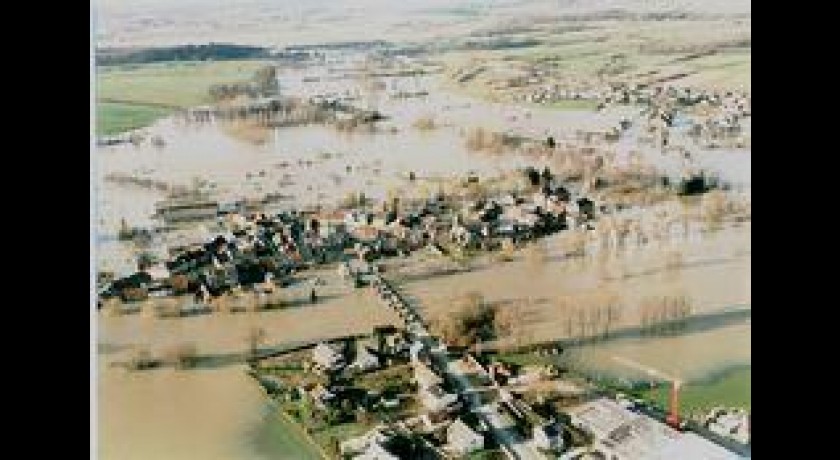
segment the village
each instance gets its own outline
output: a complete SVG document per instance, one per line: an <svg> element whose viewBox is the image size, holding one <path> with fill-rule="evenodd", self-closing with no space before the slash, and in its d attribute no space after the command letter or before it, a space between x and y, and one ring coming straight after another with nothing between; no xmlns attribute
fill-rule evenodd
<svg viewBox="0 0 840 460"><path fill-rule="evenodd" d="M734 459L751 457L750 365L751 97L749 86L749 13L645 12L569 2L538 9L539 0L528 6L430 7L394 18L395 40L366 35L375 18L361 16L363 34L336 41L325 38L347 25L338 12L322 17L325 27L308 33L277 39L276 26L296 14L264 4L242 26L246 42L102 48L97 77L97 156L90 168L95 187L95 316L102 458L407 459ZM224 9L203 8L187 21L196 24ZM161 17L149 27L164 31L173 24Z"/></svg>
<svg viewBox="0 0 840 460"><path fill-rule="evenodd" d="M692 431L674 412L667 417L659 410L579 376L568 376L555 365L518 365L459 344L441 324L432 325L388 283L385 261L424 252L450 262L451 270L469 270L469 259L482 252L504 257L538 239L559 232L575 235L568 247L567 258L581 257L588 249L630 244L631 235L603 233L605 241L592 244L585 235L621 211L577 193L579 183L561 181L549 168L519 170L514 189L476 192L475 187L486 179L471 175L462 179L462 194L454 196L441 191L424 200L371 203L362 196L333 210L314 209L277 213L247 212L240 205L221 209L194 201L185 206L167 208L164 216L170 223L211 218L218 233L207 242L170 247L166 260L139 259L137 273L103 284L101 307L111 314L130 314L136 310L161 319L210 314L263 311L305 303L316 304L329 283L342 282L352 289L368 292L369 301L395 311L405 322L404 329L384 324L364 336L307 344L291 351L262 349L259 329L250 337L249 372L329 458L657 458L698 454L698 458L741 458L701 436L696 431L743 452L745 439L732 443L730 433L746 429L746 422L726 419L723 412L710 414L709 429L694 423ZM705 193L710 186L681 183L668 190L673 194ZM175 363L188 367L199 358L195 350L180 350ZM139 369L159 366L160 360L145 354L131 365ZM335 271L329 279L305 274L323 266ZM532 349L532 353L563 353L559 348ZM725 208L728 218L739 213L738 206ZM635 245L651 237L638 232ZM450 344L432 334L432 330L450 339ZM496 321L491 328L505 328Z"/></svg>
<svg viewBox="0 0 840 460"><path fill-rule="evenodd" d="M364 339L353 337L314 345L251 360L251 372L268 394L280 402L282 410L295 420L328 457L360 459L447 458L552 458L573 459L596 458L744 458L744 441L733 442L735 430L745 430L746 421L740 422L718 410L709 418L720 417L710 428L681 420L674 406L668 416L638 399L599 387L583 378L570 376L557 367L533 365L521 366L447 345L428 331L422 318L380 274L367 274L371 292L386 307L398 311L407 328L379 327ZM540 349L539 353L557 353L558 349ZM732 452L714 442L725 444ZM726 430L718 425L728 423Z"/></svg>

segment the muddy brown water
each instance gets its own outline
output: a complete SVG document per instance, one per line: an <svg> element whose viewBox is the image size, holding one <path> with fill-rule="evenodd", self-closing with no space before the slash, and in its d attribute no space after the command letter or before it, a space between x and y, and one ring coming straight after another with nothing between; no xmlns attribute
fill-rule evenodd
<svg viewBox="0 0 840 460"><path fill-rule="evenodd" d="M313 126L275 129L266 144L255 144L228 136L218 125L187 125L170 117L143 131L164 137L166 147L120 145L98 149L95 160L97 249L98 268L125 272L133 269L134 249L114 238L122 217L132 225L153 226L150 216L162 194L135 186L108 183L103 180L108 173L117 172L187 185L197 178L216 184L212 191L219 199L233 199L278 191L296 196L289 206L334 201L352 189L378 198L394 187L410 187L404 176L411 170L421 177L461 175L471 170L492 175L529 162L518 155L488 156L467 151L461 131L477 125L539 137L552 132L613 125L622 114L516 108L470 100L461 96L434 93L430 98L405 101L385 101L382 108L394 116L384 125L397 127L398 133L341 133L329 127ZM193 371L166 369L133 374L110 364L126 360L135 345L159 351L186 341L195 343L200 353L224 355L241 351L248 329L257 322L268 332L267 342L276 344L369 331L372 326L398 319L371 299L350 291L317 305L248 315L217 314L170 320L151 320L139 315L97 318L97 341L106 351L97 357L99 459L166 458L285 458L283 452L258 450L248 433L272 431L263 415L268 404L237 363ZM480 289L490 299L504 299L529 296L552 298L570 289L592 289L601 282L592 270L571 271L559 262L550 262L539 275L529 270L523 260L468 274L430 279L411 287L430 309L446 307L446 297L465 290ZM699 310L712 310L736 303L749 303L749 256L735 255L736 248L749 248L748 231L687 251L686 259L697 262L672 281L697 296ZM690 375L701 374L731 361L749 361L749 347L742 347L750 329L730 327L699 338L647 341L618 350L593 348L592 362L607 362L598 357L621 352ZM656 275L644 275L645 264L655 265L659 259L641 252L623 263L642 274L613 282L613 288L632 299L667 287ZM749 184L749 153L715 151L701 156ZM662 359L661 346L676 347L696 366L683 370ZM421 132L409 126L417 117L432 114L442 128ZM548 322L532 329L535 337L556 337L557 327ZM420 79L405 85L432 85ZM709 340L716 342L714 348L703 345ZM650 158L666 158L651 151Z"/></svg>

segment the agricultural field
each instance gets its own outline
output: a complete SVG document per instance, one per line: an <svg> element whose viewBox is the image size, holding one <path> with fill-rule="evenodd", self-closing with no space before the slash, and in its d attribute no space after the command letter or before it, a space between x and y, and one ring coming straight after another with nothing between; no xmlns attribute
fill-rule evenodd
<svg viewBox="0 0 840 460"><path fill-rule="evenodd" d="M172 109L165 107L133 103L99 102L97 105L95 133L99 135L112 135L144 127L149 125L159 118L164 117L171 113Z"/></svg>
<svg viewBox="0 0 840 460"><path fill-rule="evenodd" d="M241 81L250 78L256 70L265 64L261 61L225 61L221 62L177 62L135 65L126 65L98 67L95 86L97 107L96 120L96 134L110 135L146 126L178 109L209 103L208 87L213 84Z"/></svg>

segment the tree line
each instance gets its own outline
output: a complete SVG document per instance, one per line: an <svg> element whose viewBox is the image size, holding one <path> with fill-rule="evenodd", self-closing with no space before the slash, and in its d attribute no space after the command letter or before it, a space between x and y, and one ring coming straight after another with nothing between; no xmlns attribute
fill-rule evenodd
<svg viewBox="0 0 840 460"><path fill-rule="evenodd" d="M180 61L234 60L243 59L257 59L269 57L269 49L262 47L250 46L220 43L211 43L198 45L184 45L165 47L137 48L104 48L97 50L96 58L99 65L109 65L142 64L159 62Z"/></svg>

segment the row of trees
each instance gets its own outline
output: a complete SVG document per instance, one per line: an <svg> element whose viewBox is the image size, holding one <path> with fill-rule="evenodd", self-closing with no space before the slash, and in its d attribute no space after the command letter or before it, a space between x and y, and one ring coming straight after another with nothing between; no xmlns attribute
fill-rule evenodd
<svg viewBox="0 0 840 460"><path fill-rule="evenodd" d="M671 332L683 329L686 325L687 319L693 312L693 305L690 297L684 294L662 296L645 298L640 303L640 326L643 332L658 333L662 333Z"/></svg>
<svg viewBox="0 0 840 460"><path fill-rule="evenodd" d="M556 320L561 326L566 339L605 338L616 328L621 317L622 304L617 294L609 292L595 292L564 296L558 299L555 304Z"/></svg>
<svg viewBox="0 0 840 460"><path fill-rule="evenodd" d="M271 65L267 65L258 69L248 81L214 84L209 87L208 91L211 98L214 102L228 100L243 95L253 98L266 95L273 95L278 92L277 81L277 71L275 66Z"/></svg>

